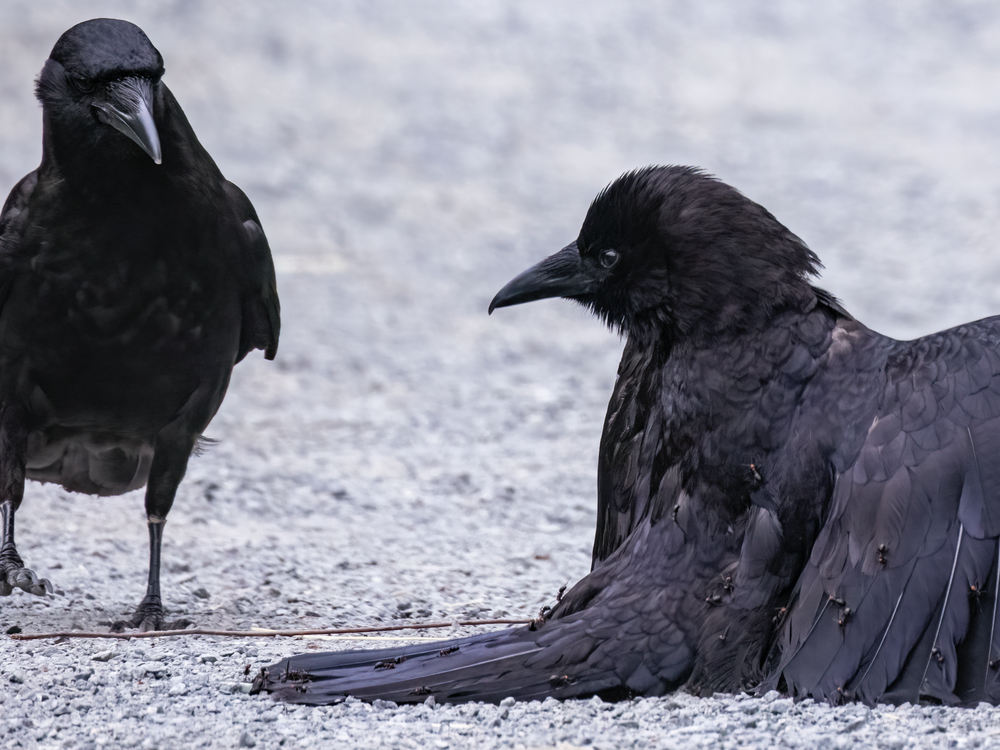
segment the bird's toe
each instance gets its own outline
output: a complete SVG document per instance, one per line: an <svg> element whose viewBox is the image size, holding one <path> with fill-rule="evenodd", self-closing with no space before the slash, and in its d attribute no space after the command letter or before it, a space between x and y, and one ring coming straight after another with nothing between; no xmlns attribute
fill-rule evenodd
<svg viewBox="0 0 1000 750"><path fill-rule="evenodd" d="M137 622L133 621L133 627L137 628L140 632L152 632L167 629L162 616L148 615Z"/></svg>
<svg viewBox="0 0 1000 750"><path fill-rule="evenodd" d="M166 620L162 605L157 601L144 600L137 608L131 619L115 621L111 625L110 632L122 633L127 629L136 629L142 632L147 632L171 630L182 630L192 625L192 621L182 618L171 621Z"/></svg>
<svg viewBox="0 0 1000 750"><path fill-rule="evenodd" d="M46 579L40 579L32 570L22 567L12 566L5 570L0 578L0 596L9 596L16 587L28 593L39 596L45 596L53 592L53 585Z"/></svg>
<svg viewBox="0 0 1000 750"><path fill-rule="evenodd" d="M183 630L193 625L192 621L182 618L171 621L165 620L161 612L159 615L146 615L140 620L134 617L129 623L129 627L135 628L142 632Z"/></svg>
<svg viewBox="0 0 1000 750"><path fill-rule="evenodd" d="M32 576L33 579L20 587L27 592L37 596L45 596L50 595L55 591L49 579L42 579Z"/></svg>

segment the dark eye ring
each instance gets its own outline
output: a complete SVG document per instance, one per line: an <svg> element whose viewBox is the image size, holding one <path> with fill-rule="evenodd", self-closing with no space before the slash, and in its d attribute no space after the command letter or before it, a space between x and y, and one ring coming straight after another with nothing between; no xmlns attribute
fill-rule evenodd
<svg viewBox="0 0 1000 750"><path fill-rule="evenodd" d="M80 93L87 94L92 93L96 87L96 83L86 79L78 77L71 77L70 79L73 85Z"/></svg>
<svg viewBox="0 0 1000 750"><path fill-rule="evenodd" d="M617 263L621 255L615 249L608 249L601 252L599 256L599 262L604 268L609 269Z"/></svg>

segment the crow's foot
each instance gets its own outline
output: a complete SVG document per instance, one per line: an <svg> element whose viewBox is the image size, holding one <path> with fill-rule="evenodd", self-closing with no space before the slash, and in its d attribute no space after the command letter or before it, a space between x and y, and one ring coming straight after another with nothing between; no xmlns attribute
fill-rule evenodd
<svg viewBox="0 0 1000 750"><path fill-rule="evenodd" d="M28 593L40 596L44 596L53 592L52 584L46 579L40 579L32 570L25 568L21 559L12 546L7 546L0 554L0 596L9 596L15 588L19 588Z"/></svg>
<svg viewBox="0 0 1000 750"><path fill-rule="evenodd" d="M138 606L132 618L128 620L120 620L111 624L110 632L123 633L127 628L138 629L143 632L167 630L179 630L184 629L192 625L192 621L183 618L173 621L165 621L164 612L159 597L146 596Z"/></svg>

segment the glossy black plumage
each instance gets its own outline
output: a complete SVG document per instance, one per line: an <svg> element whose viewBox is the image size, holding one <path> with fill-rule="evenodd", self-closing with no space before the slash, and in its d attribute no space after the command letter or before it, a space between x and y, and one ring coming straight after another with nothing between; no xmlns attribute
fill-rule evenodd
<svg viewBox="0 0 1000 750"><path fill-rule="evenodd" d="M408 649L293 656L269 668L257 683L284 700L322 704L346 695L402 701L520 698L655 695L683 686L696 693L774 688L820 700L996 702L1000 628L996 622L1000 508L1000 319L989 319L911 342L897 342L867 329L810 282L818 259L767 211L724 184L692 168L656 166L625 175L600 194L591 206L577 241L510 282L495 298L490 309L555 295L576 299L628 337L601 439L598 473L598 517L592 569L539 625Z"/></svg>
<svg viewBox="0 0 1000 750"><path fill-rule="evenodd" d="M121 20L97 19L75 25L57 41L35 87L43 112L42 164L14 187L0 214L0 506L4 520L0 570L0 594L9 595L14 587L42 595L50 585L24 566L14 546L13 518L23 496L25 477L59 484L72 491L113 496L145 485L150 535L150 567L148 591L128 625L150 629L164 624L159 587L159 560L163 525L193 449L222 402L234 364L257 347L270 359L276 354L280 322L273 264L260 223L247 197L223 176L196 137L176 100L162 81L163 58L138 27Z"/></svg>

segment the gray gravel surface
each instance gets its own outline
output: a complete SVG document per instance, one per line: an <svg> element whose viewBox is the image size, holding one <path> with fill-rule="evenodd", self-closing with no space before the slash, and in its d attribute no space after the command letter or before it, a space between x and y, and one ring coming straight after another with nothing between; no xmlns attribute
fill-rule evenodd
<svg viewBox="0 0 1000 750"><path fill-rule="evenodd" d="M140 24L166 58L167 80L209 152L254 201L274 249L285 322L277 362L252 356L236 368L229 395L208 434L222 442L191 465L166 530L164 587L167 607L207 628L316 627L531 615L588 570L594 522L596 446L622 343L579 308L554 300L485 315L492 294L515 273L573 239L593 194L626 169L653 163L699 164L761 202L811 245L828 265L822 282L868 325L903 338L1000 311L1000 5L960 0L889 2L533 2L134 2L4 0L0 5L0 185L4 191L38 163L41 123L31 84L59 33L80 20L104 14ZM401 639L222 639L15 641L0 635L0 748L349 747L1000 747L1000 712L992 708L822 706L777 696L698 699L683 694L616 704L593 701L400 707L353 702L326 708L290 707L247 695L246 672L303 649L392 645ZM92 630L134 608L144 586L147 541L140 493L99 500L32 483L18 518L20 550L30 566L56 584L56 596L0 599L0 631ZM423 639L470 631L414 632Z"/></svg>

